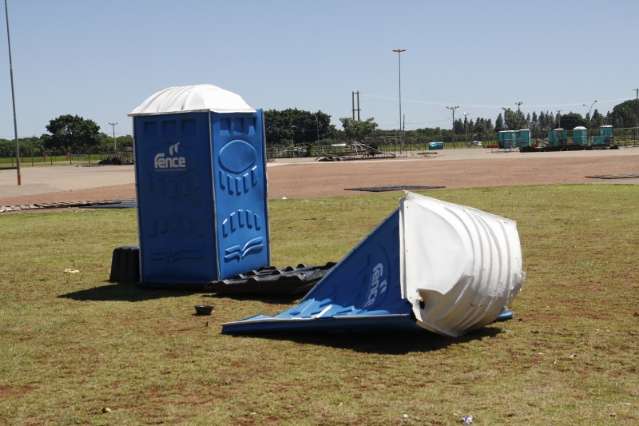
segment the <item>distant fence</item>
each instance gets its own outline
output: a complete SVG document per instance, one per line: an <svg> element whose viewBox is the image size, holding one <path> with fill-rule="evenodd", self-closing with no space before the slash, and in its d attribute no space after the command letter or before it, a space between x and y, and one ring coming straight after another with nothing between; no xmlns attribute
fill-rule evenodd
<svg viewBox="0 0 639 426"><path fill-rule="evenodd" d="M267 145L266 153L268 159L309 157L316 158L328 156L336 156L352 154L353 150L345 141L344 143L326 144L291 145L287 146L271 145ZM424 152L428 150L428 142L422 142L418 143L412 142L403 144L393 143L375 144L374 148L384 154L391 153L401 156L407 156L414 155L419 152ZM461 142L444 142L444 149L477 148L481 148L466 142ZM485 141L482 145L489 146L497 143L496 141Z"/></svg>
<svg viewBox="0 0 639 426"><path fill-rule="evenodd" d="M120 152L107 154L102 153L88 154L76 154L49 156L45 155L21 156L21 167L53 166L66 165L91 166L102 163L113 164L133 164L133 158L132 152ZM16 168L16 161L15 157L0 157L0 169L11 169Z"/></svg>

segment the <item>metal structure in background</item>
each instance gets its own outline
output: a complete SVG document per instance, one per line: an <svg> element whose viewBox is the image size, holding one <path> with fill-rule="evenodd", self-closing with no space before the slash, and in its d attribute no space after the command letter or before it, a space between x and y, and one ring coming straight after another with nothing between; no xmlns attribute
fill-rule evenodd
<svg viewBox="0 0 639 426"><path fill-rule="evenodd" d="M16 148L16 162L17 184L19 187L21 184L20 151L17 129L17 121L15 99L15 93L12 60L12 55L10 35L9 16L7 0L5 0L5 10L6 26L8 49L9 68L11 85L12 110L13 114L14 137Z"/></svg>
<svg viewBox="0 0 639 426"><path fill-rule="evenodd" d="M360 92L358 91L353 91L352 94L352 119L354 120L361 121L360 116L360 95L359 97Z"/></svg>
<svg viewBox="0 0 639 426"><path fill-rule="evenodd" d="M108 122L108 126L109 124L112 128L112 134L114 146L114 152L117 152L117 141L115 135L115 126L118 125L118 122Z"/></svg>
<svg viewBox="0 0 639 426"><path fill-rule="evenodd" d="M403 151L404 140L403 135L403 128L401 92L401 54L407 50L405 49L398 48L391 51L397 53L398 61L398 93L399 115L399 129L400 149L400 153L404 152Z"/></svg>

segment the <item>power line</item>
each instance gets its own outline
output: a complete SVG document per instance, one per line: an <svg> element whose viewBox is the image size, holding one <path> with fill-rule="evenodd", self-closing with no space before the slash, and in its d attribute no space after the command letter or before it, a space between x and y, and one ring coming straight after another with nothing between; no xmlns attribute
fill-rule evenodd
<svg viewBox="0 0 639 426"><path fill-rule="evenodd" d="M584 100L579 102L555 104L527 104L527 108L549 108L579 106L583 106ZM446 106L454 102L442 102L421 100L419 99L403 98L404 102L415 103L436 106ZM493 109L498 110L502 108L502 105L480 104L461 104L464 108L471 109ZM396 101L396 99L388 96L367 93L363 96L368 99L374 99L386 101ZM627 98L617 98L613 99L608 99L598 100L598 103L605 104L619 102L627 100Z"/></svg>

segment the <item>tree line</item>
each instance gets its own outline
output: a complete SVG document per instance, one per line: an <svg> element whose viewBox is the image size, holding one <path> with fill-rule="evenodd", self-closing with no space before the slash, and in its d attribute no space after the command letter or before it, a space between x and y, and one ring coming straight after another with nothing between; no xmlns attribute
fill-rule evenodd
<svg viewBox="0 0 639 426"><path fill-rule="evenodd" d="M48 133L37 136L19 139L21 156L47 156L92 153L107 153L114 152L114 139L100 131L100 127L92 120L83 118L77 115L62 115L49 121L46 127ZM0 139L0 157L6 157L15 156L15 140ZM129 135L115 137L115 143L120 151L133 147L133 138Z"/></svg>
<svg viewBox="0 0 639 426"><path fill-rule="evenodd" d="M577 126L595 129L607 123L619 128L639 126L639 99L625 101L616 105L604 115L596 109L583 115L573 112L562 113L546 111L527 113L507 108L493 122L491 118L465 118L455 120L452 129L432 128L425 127L403 132L403 140L407 143L420 143L436 140L447 142L458 140L494 140L499 130L529 128L534 138L544 138L552 128L561 127L570 130ZM272 109L265 111L265 133L267 144L278 146L325 144L353 141L358 141L373 145L399 142L399 133L395 130L380 130L373 117L360 121L349 118L340 118L341 130L331 123L331 116L319 110L314 112L290 108L282 110ZM20 139L22 156L32 156L114 152L114 139L100 131L100 127L92 120L75 115L62 115L49 121L46 134ZM0 139L0 157L15 156L15 144L13 140ZM131 148L133 143L132 135L116 137L116 143L119 150Z"/></svg>

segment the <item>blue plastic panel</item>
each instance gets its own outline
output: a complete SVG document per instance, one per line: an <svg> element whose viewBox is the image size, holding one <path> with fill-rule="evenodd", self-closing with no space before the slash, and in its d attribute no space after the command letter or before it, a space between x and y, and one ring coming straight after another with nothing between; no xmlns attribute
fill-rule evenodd
<svg viewBox="0 0 639 426"><path fill-rule="evenodd" d="M268 220L266 198L266 177L263 133L262 110L254 114L221 114L211 113L213 146L212 169L214 170L216 215L217 248L219 253L219 269L220 279L261 267L269 265Z"/></svg>
<svg viewBox="0 0 639 426"><path fill-rule="evenodd" d="M388 218L323 278L298 305L273 317L261 315L223 325L223 332L235 334L281 330L339 328L383 328L389 326L406 325L408 321L415 323L411 316L411 305L401 297L399 243L399 215L397 211Z"/></svg>
<svg viewBox="0 0 639 426"><path fill-rule="evenodd" d="M134 123L138 212L141 253L141 280L145 282L168 283L182 283L211 281L217 277L217 268L213 222L214 212L212 193L212 184L209 121L209 112L134 117Z"/></svg>

